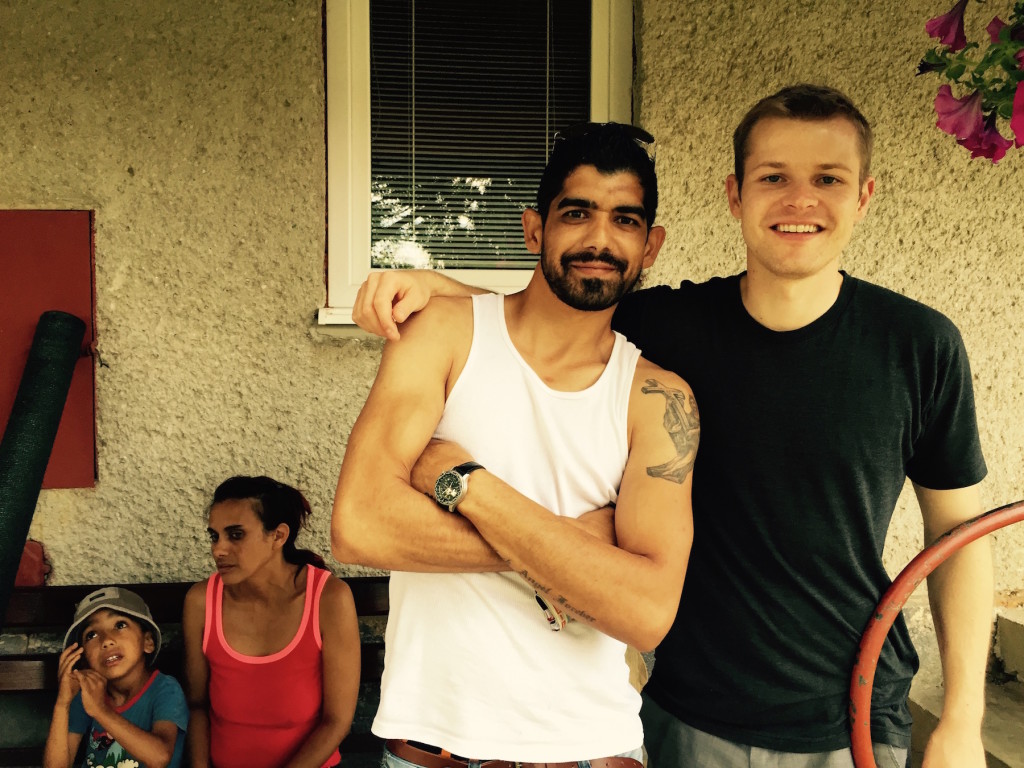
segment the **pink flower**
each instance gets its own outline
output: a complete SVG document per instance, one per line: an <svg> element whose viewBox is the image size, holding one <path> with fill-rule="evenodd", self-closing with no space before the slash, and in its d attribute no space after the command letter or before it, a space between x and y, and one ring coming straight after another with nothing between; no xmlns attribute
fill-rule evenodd
<svg viewBox="0 0 1024 768"><path fill-rule="evenodd" d="M957 143L969 150L972 158L983 157L990 158L994 164L1001 160L1013 143L1009 140L1004 138L995 127L996 114L994 111L985 121L981 130L965 138L958 138Z"/></svg>
<svg viewBox="0 0 1024 768"><path fill-rule="evenodd" d="M989 33L992 44L999 44L999 33L1006 24L997 16L996 15L985 29Z"/></svg>
<svg viewBox="0 0 1024 768"><path fill-rule="evenodd" d="M1024 69L1024 47L1015 54L1015 57L1018 62L1020 68Z"/></svg>
<svg viewBox="0 0 1024 768"><path fill-rule="evenodd" d="M958 51L964 48L966 44L963 16L968 0L959 0L950 11L943 15L934 18L926 22L925 29L928 35L938 39L944 45L949 46L952 51Z"/></svg>
<svg viewBox="0 0 1024 768"><path fill-rule="evenodd" d="M1024 146L1024 81L1017 84L1013 104L1012 115L1010 121L1010 128L1013 132L1015 136L1015 145L1017 148Z"/></svg>
<svg viewBox="0 0 1024 768"><path fill-rule="evenodd" d="M963 99L957 99L952 95L951 88L947 83L939 87L935 102L935 108L939 118L936 124L941 130L957 137L958 140L966 139L982 131L984 121L981 109L982 94L976 91Z"/></svg>

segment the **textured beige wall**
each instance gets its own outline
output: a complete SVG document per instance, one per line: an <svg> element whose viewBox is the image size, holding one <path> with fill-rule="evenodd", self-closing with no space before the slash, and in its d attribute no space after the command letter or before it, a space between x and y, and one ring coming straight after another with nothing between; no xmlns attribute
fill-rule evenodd
<svg viewBox="0 0 1024 768"><path fill-rule="evenodd" d="M990 472L982 488L986 510L1024 497L1024 208L1024 150L1011 151L998 165L976 159L936 128L932 102L940 82L937 77L915 77L916 64L933 41L924 32L925 21L953 5L945 0L771 0L760 2L641 0L637 7L637 56L636 119L656 136L663 208L659 213L670 234L649 281L673 283L683 276L698 279L742 270L744 252L738 224L728 213L723 180L732 169L731 132L745 110L760 98L796 81L822 82L840 88L854 99L874 126L876 195L844 259L844 268L855 275L899 291L944 311L961 329L971 358L983 443ZM890 569L900 569L921 547L920 518L912 493L904 493L885 553ZM1022 523L994 534L998 588L1005 590L1024 588L1024 527ZM968 4L967 38L987 41L984 29L993 16L1010 10L1011 0Z"/></svg>
<svg viewBox="0 0 1024 768"><path fill-rule="evenodd" d="M233 473L267 473L306 489L314 509L313 530L306 543L327 554L330 504L348 432L372 382L380 347L372 343L318 340L313 315L323 300L325 173L323 68L320 0L230 0L17 0L0 5L0 207L95 208L97 331L102 364L97 367L99 481L93 490L43 491L30 535L45 542L55 564L54 582L192 579L209 572L203 510L216 483Z"/></svg>
<svg viewBox="0 0 1024 768"><path fill-rule="evenodd" d="M377 343L324 339L313 322L323 298L324 203L323 78L319 0L7 0L0 9L0 207L82 208L96 210L97 329L102 363L97 369L99 483L94 490L43 491L32 530L53 555L56 582L192 579L209 571L203 512L212 488L228 474L266 472L306 489L316 513L307 544L326 553L330 503L348 432L371 383L380 351ZM972 160L932 126L931 99L936 83L911 77L924 46L923 20L945 9L918 0L874 2L683 3L647 0L638 6L638 115L658 137L664 220L672 238L652 278L659 282L733 272L742 264L739 235L722 197L731 126L745 107L768 90L797 79L825 80L852 93L876 124L878 195L846 261L850 271L935 305L962 327L974 364L990 472L984 496L990 507L1024 495L1020 385L1024 368L1020 328L1024 210L1019 189L1024 152L1012 153L998 167ZM1024 530L999 534L1000 587L1024 587ZM911 503L900 512L892 560L905 561L920 543Z"/></svg>

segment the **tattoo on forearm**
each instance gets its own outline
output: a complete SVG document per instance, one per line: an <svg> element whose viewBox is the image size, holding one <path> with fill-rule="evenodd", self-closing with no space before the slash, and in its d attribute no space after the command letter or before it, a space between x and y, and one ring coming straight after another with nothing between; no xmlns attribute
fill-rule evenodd
<svg viewBox="0 0 1024 768"><path fill-rule="evenodd" d="M689 393L676 388L665 386L655 379L647 379L642 389L643 394L662 394L666 400L666 410L663 423L675 447L677 455L667 462L646 468L649 476L662 478L681 484L691 472L694 464L700 431L699 415L694 397Z"/></svg>
<svg viewBox="0 0 1024 768"><path fill-rule="evenodd" d="M573 614L577 618L582 619L589 623L597 622L595 618L587 612L572 605L564 597L559 596L556 601L566 610Z"/></svg>
<svg viewBox="0 0 1024 768"><path fill-rule="evenodd" d="M522 578L536 590L545 594L546 595L550 594L550 589L533 579L526 569L518 572Z"/></svg>
<svg viewBox="0 0 1024 768"><path fill-rule="evenodd" d="M550 589L537 581L525 570L517 571L521 577L532 587L539 593L544 595L557 604L564 610L569 612L574 615L569 617L571 619L575 618L582 619L590 623L596 622L596 619L585 611L577 608L568 602L565 597L558 595L552 596Z"/></svg>

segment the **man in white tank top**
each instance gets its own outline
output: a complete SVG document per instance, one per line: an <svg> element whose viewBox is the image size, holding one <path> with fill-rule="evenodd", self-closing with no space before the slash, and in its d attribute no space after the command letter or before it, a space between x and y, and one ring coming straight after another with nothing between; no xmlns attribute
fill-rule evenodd
<svg viewBox="0 0 1024 768"><path fill-rule="evenodd" d="M538 191L538 207L522 213L525 245L539 260L527 289L514 295L436 300L403 326L401 339L386 344L375 384L352 431L340 476L332 524L333 551L338 560L392 570L383 693L372 731L386 739L385 765L434 767L548 765L638 768L642 737L639 694L630 686L624 648L653 649L670 628L679 601L692 537L690 489L700 427L693 393L683 379L648 362L609 325L615 305L656 258L666 233L653 225L657 204L652 137L632 126L587 124L558 135Z"/></svg>

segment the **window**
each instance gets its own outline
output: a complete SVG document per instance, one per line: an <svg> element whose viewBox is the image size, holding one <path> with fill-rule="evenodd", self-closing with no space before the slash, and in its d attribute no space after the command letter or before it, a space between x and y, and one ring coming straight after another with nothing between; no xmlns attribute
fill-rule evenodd
<svg viewBox="0 0 1024 768"><path fill-rule="evenodd" d="M528 281L535 258L526 253L518 226L519 211L532 201L553 130L578 119L629 121L631 113L632 11L630 0L532 0L528 3L443 2L464 9L459 16L450 10L432 15L428 9L443 4L433 0L376 0L326 0L328 185L327 306L319 311L320 324L349 324L356 291L371 269L416 266L441 267L455 278L500 291L518 290ZM516 10L514 24L480 10L485 5ZM487 73L476 66L485 53L506 63ZM449 40L433 47L426 39L437 33L450 34ZM418 35L409 33L414 16Z"/></svg>

